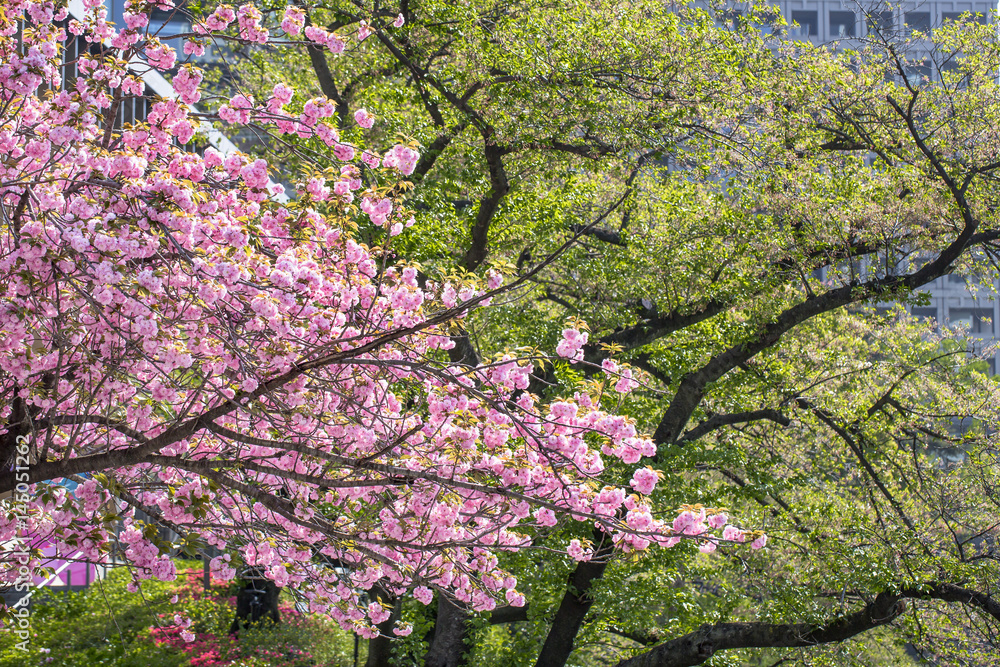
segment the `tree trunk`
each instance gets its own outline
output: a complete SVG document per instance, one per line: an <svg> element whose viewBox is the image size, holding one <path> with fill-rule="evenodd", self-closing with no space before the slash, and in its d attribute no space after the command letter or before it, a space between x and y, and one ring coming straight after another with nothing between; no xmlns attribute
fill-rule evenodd
<svg viewBox="0 0 1000 667"><path fill-rule="evenodd" d="M602 533L595 531L594 542L600 545L595 551L594 560L590 562L580 562L570 577L568 588L557 612L536 663L536 667L560 667L565 664L573 648L575 639L586 615L594 604L590 592L594 581L602 577L613 548L610 538Z"/></svg>
<svg viewBox="0 0 1000 667"><path fill-rule="evenodd" d="M393 604L393 609L389 618L377 626L380 634L368 641L368 654L365 667L388 667L392 666L393 627L400 617L402 601L391 596L379 587L368 592L369 598L373 600L379 600L385 603Z"/></svg>
<svg viewBox="0 0 1000 667"><path fill-rule="evenodd" d="M464 328L460 328L459 332L451 337L455 344L448 352L449 359L452 363L473 366L477 366L481 363L477 352L471 341L468 333Z"/></svg>
<svg viewBox="0 0 1000 667"><path fill-rule="evenodd" d="M469 613L464 609L456 605L444 595L439 595L438 600L437 617L433 638L425 658L425 667L460 667L466 663L463 656L466 647L465 642L468 632L468 623Z"/></svg>

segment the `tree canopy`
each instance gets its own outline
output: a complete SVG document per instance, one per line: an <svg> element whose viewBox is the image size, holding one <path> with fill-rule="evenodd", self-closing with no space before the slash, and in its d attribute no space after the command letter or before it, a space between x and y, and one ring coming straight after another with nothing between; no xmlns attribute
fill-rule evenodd
<svg viewBox="0 0 1000 667"><path fill-rule="evenodd" d="M643 502L658 480L643 470L624 489L598 484L606 456L634 462L656 450L628 418L607 412L590 392L543 402L527 391L533 363L547 357L504 353L471 368L449 362L447 330L473 309L513 290L496 271L483 280L418 280L418 269L393 262L390 240L413 222L399 201L420 154L405 144L359 153L325 120L333 111L322 99L307 103L299 114L284 111L293 89L279 84L263 104L239 92L215 111L228 124L264 123L279 135L319 136L343 165L307 179L291 202L273 198L283 187L269 181L267 162L244 154L184 150L198 130L199 68L184 66L173 77L176 99L154 100L146 121L115 128L122 99L143 94L142 70L172 70L176 51L145 33L146 8L127 15L121 31L106 22L106 10L96 3L67 29L98 48L77 60L71 87L64 84L60 52L67 9L21 2L4 17L3 130L8 155L3 178L3 382L5 427L0 488L11 501L3 522L5 580L13 582L38 562L39 543L54 540L66 556L102 563L113 555L129 564L136 580L173 578L172 545L159 543L157 525L136 518L136 509L175 531L185 552L223 549L211 568L227 579L246 567L280 586L293 586L312 613L326 613L363 636L375 636L392 611L377 599L361 599L373 589L430 601L432 587L477 610L524 603L513 576L498 568L496 552L530 546L532 533L566 516L593 524L605 551L676 545L682 539L745 541L744 531L730 527L723 537L708 534L726 524L725 514L683 514L674 527ZM257 9L218 7L195 34L219 31L236 21L241 40L267 41ZM361 245L353 238L358 218L387 232L380 246ZM557 354L573 358L587 335L567 326ZM570 542L569 553L586 562L594 550ZM356 124L369 129L373 120L359 109ZM143 66L124 68L138 52L146 56ZM59 480L77 483L71 493Z"/></svg>
<svg viewBox="0 0 1000 667"><path fill-rule="evenodd" d="M850 664L831 644L857 637L869 663L898 664L903 646L938 661L993 662L995 554L995 385L970 355L966 336L882 306L921 303L921 288L953 271L991 282L997 237L995 174L998 163L997 44L988 27L960 22L899 43L875 34L855 53L784 41L772 9L757 6L734 26L725 13L659 3L403 2L398 8L326 1L288 10L267 6L230 13L205 5L192 21L213 31L211 40L194 35L189 53L216 44L225 61L207 76L216 92L235 84L239 94L201 100L206 120L236 121L264 138L253 146L302 181L288 217L272 224L263 211L238 212L232 225L249 238L238 264L262 282L281 270L273 224L310 252L322 279L372 290L344 312L359 338L342 351L294 330L280 355L272 350L276 324L216 326L194 281L187 298L163 297L159 310L198 308L188 325L241 361L174 376L182 402L138 429L125 420L84 429L109 439L145 435L150 426L197 429L212 466L174 452L170 467L207 488L214 477L255 480L237 491L244 497L271 483L271 503L296 514L292 481L342 497L319 479L352 455L375 458L347 471L349 485L372 476L408 498L411 479L429 480L439 502L472 503L463 513L500 522L522 500L554 502L511 470L469 467L459 492L440 458L405 451L429 415L444 419L439 438L466 439L471 457L490 449L489 415L550 417L574 410L572 427L595 428L598 403L636 420L625 439L651 434L638 452L611 448L602 481L637 488L663 476L643 501L650 517L697 521L702 507L727 508L745 530L767 529L767 550L756 554L703 539L704 558L691 544L633 559L617 558L588 523L616 514L588 506L587 522L551 523L542 508L527 551L464 561L469 592L456 596L447 574L433 582L441 593L434 613L400 598L409 585L386 571L347 565L358 589L390 584L373 622L401 616L426 632L389 643L387 626L369 645L369 661L420 659L431 665L458 665L470 651L476 663L698 665L722 650L753 649L756 657ZM314 468L261 479L252 460L307 437L334 415L357 423L357 432L331 432ZM477 620L472 591L499 564L526 588L527 611L503 607ZM397 525L387 498L373 492L351 499L352 539ZM272 409L244 407L212 428L197 415L217 382L235 387L219 404L236 410L244 396ZM55 336L30 331L16 345L65 369ZM80 455L50 462L60 443L40 451L32 482L63 475ZM299 210L309 205L342 236L319 244ZM357 172L344 172L348 149L391 145L402 134L409 147L362 153ZM288 328L303 327L302 300L274 297ZM369 272L342 269L352 235L371 263ZM542 365L519 361L525 350L558 348L563 356ZM556 449L587 477L587 453L561 441ZM339 400L317 419L312 396L325 384ZM7 423L43 422L52 406L26 407ZM501 292L481 294L489 269L512 276ZM167 255L170 276L195 276L200 266ZM366 188L373 193L359 212L336 199ZM335 504L305 521L332 521L327 537L338 531ZM116 380L122 362L103 350L98 360ZM285 31L261 46L255 21ZM233 242L195 235L191 242L214 251ZM913 75L930 49L934 82ZM342 439L378 435L356 454ZM474 300L493 296L493 305L459 318ZM10 198L8 231L26 213ZM302 550L302 565L325 566L315 550ZM120 388L108 379L103 400L121 402ZM34 384L53 396L51 367ZM88 257L77 269L89 277L100 265ZM284 382L307 358L324 360ZM47 332L61 329L53 313L44 312ZM565 435L539 427L539 443ZM864 637L895 646L881 655ZM398 184L401 163L416 188ZM153 355L125 344L117 354ZM183 68L174 84L201 76ZM400 457L391 470L373 461ZM166 330L163 340L193 340ZM584 516L571 502L557 509ZM286 111L313 132L279 116ZM429 603L433 586L415 594Z"/></svg>

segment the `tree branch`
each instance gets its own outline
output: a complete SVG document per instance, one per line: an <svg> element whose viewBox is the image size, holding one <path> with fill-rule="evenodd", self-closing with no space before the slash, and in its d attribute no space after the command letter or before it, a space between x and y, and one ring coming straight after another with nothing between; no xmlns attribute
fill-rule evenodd
<svg viewBox="0 0 1000 667"><path fill-rule="evenodd" d="M647 652L618 663L618 667L690 667L701 664L720 651L744 648L773 647L805 647L846 640L858 634L891 622L906 609L900 595L883 592L861 610L838 618L826 624L719 623L714 625L705 625L691 633L664 643Z"/></svg>
<svg viewBox="0 0 1000 667"><path fill-rule="evenodd" d="M989 595L954 584L934 582L920 587L903 588L898 593L886 592L879 593L874 600L861 609L823 624L772 624L755 622L707 624L691 633L664 643L647 652L620 662L617 667L691 667L701 664L720 651L744 648L783 648L806 647L842 641L895 620L905 609L904 599L934 599L970 606L1000 621L1000 604Z"/></svg>
<svg viewBox="0 0 1000 667"><path fill-rule="evenodd" d="M420 157L418 162L411 177L415 182L419 182L428 173L442 153L455 137L462 133L468 126L468 121L464 120L438 135L426 148Z"/></svg>
<svg viewBox="0 0 1000 667"><path fill-rule="evenodd" d="M777 410L769 409L722 415L715 415L702 422L696 427L688 431L678 441L683 442L689 442L697 440L711 432L727 425L765 420L769 420L786 427L791 423L790 419Z"/></svg>
<svg viewBox="0 0 1000 667"><path fill-rule="evenodd" d="M593 228L587 230L584 234L603 242L623 247L627 245L623 239L622 234L616 231L599 228ZM582 225L576 224L572 224L569 229L574 232L579 232L586 228Z"/></svg>
<svg viewBox="0 0 1000 667"><path fill-rule="evenodd" d="M527 614L529 606L526 604L521 607L506 606L497 608L490 613L489 622L494 625L521 622L529 620Z"/></svg>
<svg viewBox="0 0 1000 667"><path fill-rule="evenodd" d="M756 338L738 344L715 356L700 368L683 377L675 394L654 434L654 441L661 445L675 442L704 396L709 385L737 366L776 344L786 332L817 315L854 303L870 300L903 290L911 291L947 273L951 264L967 247L976 223L969 220L964 230L934 260L913 273L894 276L882 276L860 284L849 284L806 299L788 308L761 328Z"/></svg>

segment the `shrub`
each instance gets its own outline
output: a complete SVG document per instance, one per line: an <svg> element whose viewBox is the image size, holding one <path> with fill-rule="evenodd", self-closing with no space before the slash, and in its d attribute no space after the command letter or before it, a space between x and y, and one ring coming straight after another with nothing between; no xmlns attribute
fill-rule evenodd
<svg viewBox="0 0 1000 667"><path fill-rule="evenodd" d="M237 641L227 634L235 610L235 588L215 582L209 591L203 590L201 563L179 562L176 582L144 581L140 591L132 594L126 590L131 578L126 569L113 570L105 580L97 581L84 591L60 593L39 591L32 607L30 649L26 652L16 648L17 637L10 633L0 633L0 665L7 667L72 667L95 665L116 667L346 667L353 664L353 637L332 623L296 612L287 591L281 605L282 622L278 625L244 630ZM195 636L189 643L181 634L185 629Z"/></svg>

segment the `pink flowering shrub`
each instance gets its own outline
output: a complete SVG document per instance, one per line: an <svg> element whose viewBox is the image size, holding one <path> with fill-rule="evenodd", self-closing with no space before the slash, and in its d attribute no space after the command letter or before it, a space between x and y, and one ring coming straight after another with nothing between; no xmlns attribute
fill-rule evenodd
<svg viewBox="0 0 1000 667"><path fill-rule="evenodd" d="M82 55L73 85L62 90L60 52L68 34L55 23L67 13L37 11L45 2L10 0L0 18L0 169L0 380L2 432L23 428L37 462L26 472L0 471L0 492L13 491L28 507L27 519L0 513L0 542L28 533L45 537L81 559L105 563L114 552L134 573L133 591L146 579L173 580L178 574L165 546L134 515L138 505L176 530L226 552L210 564L215 577L231 581L243 567L257 568L280 587L294 586L313 613L325 614L365 637L374 636L386 610L359 602L359 593L376 585L395 595L440 588L477 611L525 603L514 577L498 568L497 552L531 547L535 532L563 518L587 523L623 552L676 544L683 537L714 546L706 516L684 512L675 522L653 514L647 498L656 481L637 470L632 494L598 483L609 459L632 465L657 453L652 441L586 391L549 403L526 391L533 361L509 355L473 370L448 364L448 327L507 288L498 275L456 286L419 278L416 268L393 266L392 238L414 222L398 195L397 180L413 173L420 156L414 145L370 147L368 156L340 140L330 99L307 99L300 112L287 110L295 91L281 84L266 101L239 92L217 109L224 123L321 140L344 165L338 172L305 175L294 203L277 202L268 162L209 148L199 155L178 148L194 139L201 122L189 106L199 99L202 72L186 64L174 77L178 97L152 101L148 118L127 128L115 127L116 101L144 95L139 73L124 66L141 49L150 68L167 72L177 63L175 49L147 35L138 19L113 27L100 3L90 2L86 21L71 20L69 32L110 46L98 55ZM193 28L203 38L265 43L272 32L259 9L222 5ZM388 26L363 23L354 38L305 27L305 40L343 51L344 39L363 39ZM589 336L570 326L555 352L578 362ZM197 629L179 616L159 640L198 643ZM351 233L361 219L383 233L379 249L362 244ZM294 37L303 18L293 7L282 18L284 35ZM0 553L0 580L15 580L19 563ZM571 542L566 553L586 560L589 550ZM62 478L80 483L74 492L49 482ZM622 371L619 392L630 390L632 378ZM357 123L369 127L373 118L359 109Z"/></svg>
<svg viewBox="0 0 1000 667"><path fill-rule="evenodd" d="M236 642L227 634L235 609L234 591L223 582L213 581L210 591L203 588L201 563L186 561L176 561L177 580L169 582L145 582L142 594L125 592L130 576L126 568L112 569L104 580L78 592L36 593L33 599L30 640L27 651L14 647L19 638L5 627L0 633L0 664L16 667L79 667L83 665L118 665L124 667L188 667L194 666L269 667L339 667L352 663L353 637L322 617L296 612L284 595L280 603L282 622L277 626L244 630ZM174 616L191 622L187 629L194 634L193 642L184 642Z"/></svg>
<svg viewBox="0 0 1000 667"><path fill-rule="evenodd" d="M191 667L240 665L249 663L280 667L311 667L330 664L322 656L329 656L331 646L317 646L317 635L336 633L336 629L327 627L319 620L308 618L283 599L279 605L282 621L281 626L244 629L238 640L228 635L228 628L235 610L235 600L228 582L213 578L209 591L203 588L203 571L198 569L179 570L168 607L161 607L155 623L138 637L138 642L155 645L159 650L175 652L184 656Z"/></svg>
<svg viewBox="0 0 1000 667"><path fill-rule="evenodd" d="M209 590L204 590L201 568L188 571L180 571L168 607L161 607L155 623L138 637L139 644L150 644L160 651L181 654L189 667L219 667L254 664L271 667L317 667L342 663L329 661L340 643L345 650L350 643L346 635L331 636L337 629L324 626L320 620L308 618L283 599L279 605L282 621L280 626L244 629L238 640L229 636L228 630L235 608L235 597L227 592L226 582L214 579Z"/></svg>

